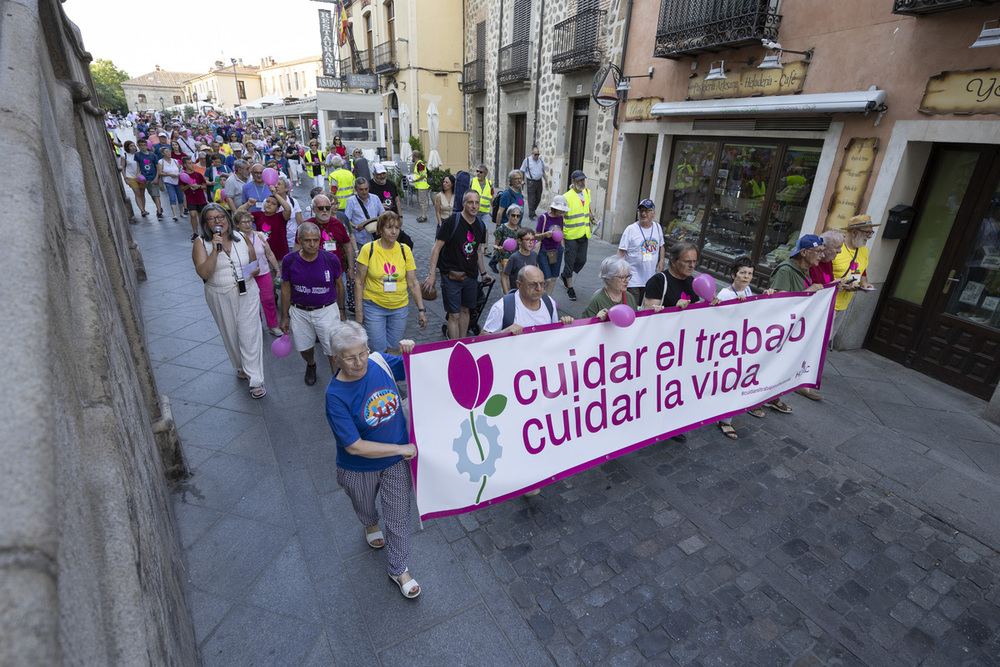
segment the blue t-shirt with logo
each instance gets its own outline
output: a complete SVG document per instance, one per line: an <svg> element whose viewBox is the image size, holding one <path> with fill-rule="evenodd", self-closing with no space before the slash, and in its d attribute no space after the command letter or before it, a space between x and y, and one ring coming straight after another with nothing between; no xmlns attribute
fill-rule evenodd
<svg viewBox="0 0 1000 667"><path fill-rule="evenodd" d="M402 460L401 456L369 458L351 454L345 448L360 439L378 442L405 445L410 441L401 399L393 380L374 359L368 358L366 376L354 382L344 382L334 376L326 389L326 414L337 444L336 463L338 467L355 471L374 471L383 470ZM382 354L397 381L405 379L404 363L401 356Z"/></svg>
<svg viewBox="0 0 1000 667"><path fill-rule="evenodd" d="M156 178L157 174L156 165L158 159L155 153L151 152L144 154L137 151L134 155L138 171L147 181L151 181Z"/></svg>

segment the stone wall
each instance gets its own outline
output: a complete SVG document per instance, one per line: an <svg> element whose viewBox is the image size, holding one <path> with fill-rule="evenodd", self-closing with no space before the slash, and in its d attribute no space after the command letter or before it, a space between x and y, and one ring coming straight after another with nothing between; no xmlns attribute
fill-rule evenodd
<svg viewBox="0 0 1000 667"><path fill-rule="evenodd" d="M198 660L190 620L180 586L181 559L165 479L184 473L168 408L160 402L153 378L137 298L143 263L129 232L131 213L94 95L88 68L90 57L57 0L5 2L0 24L0 149L7 167L0 196L9 281L0 314L6 344L0 390L0 508L0 665L86 664L196 664Z"/></svg>

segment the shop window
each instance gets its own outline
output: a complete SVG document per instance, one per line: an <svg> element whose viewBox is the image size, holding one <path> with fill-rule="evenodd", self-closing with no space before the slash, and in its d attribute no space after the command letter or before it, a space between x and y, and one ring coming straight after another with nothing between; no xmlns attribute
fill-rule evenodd
<svg viewBox="0 0 1000 667"><path fill-rule="evenodd" d="M328 111L328 136L340 136L343 143L348 144L352 142L375 142L377 138L376 133L376 114L371 112L343 111Z"/></svg>
<svg viewBox="0 0 1000 667"><path fill-rule="evenodd" d="M802 232L804 216L821 151L819 146L792 145L782 141L756 142L741 140L706 141L699 139L680 139L675 142L672 165L665 199L667 216L663 221L666 236L673 241L689 241L699 246L700 268L721 277L728 277L729 266L736 257L747 255L758 265L757 282L763 284L774 267L788 256Z"/></svg>

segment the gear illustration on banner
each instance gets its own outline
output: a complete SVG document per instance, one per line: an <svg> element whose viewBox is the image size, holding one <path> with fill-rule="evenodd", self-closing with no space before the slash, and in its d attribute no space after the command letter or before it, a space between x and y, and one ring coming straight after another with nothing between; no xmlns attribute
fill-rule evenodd
<svg viewBox="0 0 1000 667"><path fill-rule="evenodd" d="M487 444L488 452L483 462L475 462L469 456L469 441L473 439L472 427L469 421L463 421L460 435L453 443L453 449L458 455L456 470L460 473L468 474L471 481L477 481L484 475L488 477L496 472L496 461L502 456L502 446L498 443L499 429L495 426L488 423L485 416L481 415L476 418L476 428L481 444Z"/></svg>

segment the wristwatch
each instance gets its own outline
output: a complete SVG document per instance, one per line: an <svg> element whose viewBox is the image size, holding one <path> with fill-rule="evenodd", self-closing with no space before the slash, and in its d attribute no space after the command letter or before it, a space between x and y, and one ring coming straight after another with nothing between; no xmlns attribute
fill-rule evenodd
<svg viewBox="0 0 1000 667"><path fill-rule="evenodd" d="M419 312L421 313L426 312L426 308L419 308L418 311Z"/></svg>

